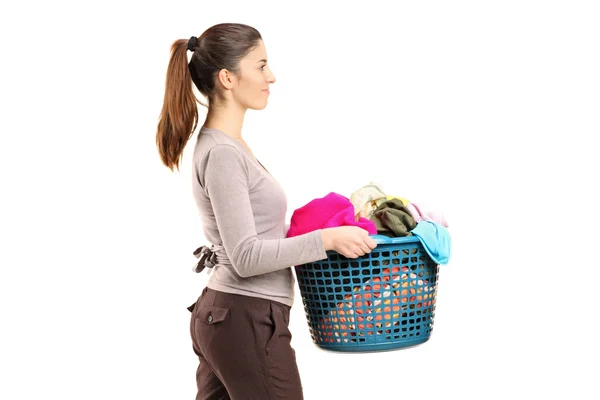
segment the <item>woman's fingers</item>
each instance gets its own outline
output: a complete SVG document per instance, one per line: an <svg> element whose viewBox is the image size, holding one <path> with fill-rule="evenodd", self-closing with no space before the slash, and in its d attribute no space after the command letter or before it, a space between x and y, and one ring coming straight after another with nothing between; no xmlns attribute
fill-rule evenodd
<svg viewBox="0 0 600 400"><path fill-rule="evenodd" d="M346 243L343 244L343 248L340 248L339 252L348 258L356 258L361 257L371 252L375 248L377 247L377 243L369 236L369 232L364 229L356 227L353 235L350 235L347 239Z"/></svg>
<svg viewBox="0 0 600 400"><path fill-rule="evenodd" d="M367 237L365 240L366 245L372 250L373 249L377 247L377 243L370 237Z"/></svg>
<svg viewBox="0 0 600 400"><path fill-rule="evenodd" d="M358 250L359 250L358 254L360 255L364 255L370 252L371 250L371 249L367 244L363 242L359 247Z"/></svg>
<svg viewBox="0 0 600 400"><path fill-rule="evenodd" d="M372 249L376 248L377 244L376 243L372 238L367 235L359 244L359 246L363 253L363 255L371 252Z"/></svg>

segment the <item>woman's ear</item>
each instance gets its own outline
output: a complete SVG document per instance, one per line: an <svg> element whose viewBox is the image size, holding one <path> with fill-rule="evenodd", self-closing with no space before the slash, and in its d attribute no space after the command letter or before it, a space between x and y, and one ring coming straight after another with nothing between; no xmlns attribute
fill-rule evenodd
<svg viewBox="0 0 600 400"><path fill-rule="evenodd" d="M221 69L218 74L217 79L223 88L228 90L232 89L234 85L235 77L231 72L225 69Z"/></svg>

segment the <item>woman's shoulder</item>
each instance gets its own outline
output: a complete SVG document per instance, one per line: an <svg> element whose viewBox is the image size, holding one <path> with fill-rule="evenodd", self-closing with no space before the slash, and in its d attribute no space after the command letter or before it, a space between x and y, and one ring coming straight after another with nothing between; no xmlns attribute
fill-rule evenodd
<svg viewBox="0 0 600 400"><path fill-rule="evenodd" d="M242 159L242 152L236 145L226 138L218 135L200 134L197 143L194 153L194 157L197 161L206 160L211 156L234 158L238 158Z"/></svg>
<svg viewBox="0 0 600 400"><path fill-rule="evenodd" d="M199 176L204 176L208 169L213 170L218 174L231 174L233 173L247 175L248 171L247 160L242 151L235 144L228 140L217 135L206 135L200 134L196 147L194 151L193 160L194 168Z"/></svg>

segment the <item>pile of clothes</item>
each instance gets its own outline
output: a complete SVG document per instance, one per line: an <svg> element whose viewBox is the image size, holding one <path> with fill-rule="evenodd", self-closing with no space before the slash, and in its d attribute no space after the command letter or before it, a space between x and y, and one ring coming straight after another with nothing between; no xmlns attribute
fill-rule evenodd
<svg viewBox="0 0 600 400"><path fill-rule="evenodd" d="M372 182L353 192L349 198L337 193L332 192L321 198L317 198L294 211L286 237L292 237L320 229L347 225L358 226L366 230L373 235L379 234L389 237L414 236L418 237L430 257L438 264L447 264L450 258L451 246L450 236L447 229L448 223L442 212L435 210L425 210L417 204L401 197L387 195L379 185Z"/></svg>
<svg viewBox="0 0 600 400"><path fill-rule="evenodd" d="M427 315L431 314L436 295L436 274L426 273L422 256L418 261L415 256L417 248L392 251L389 259L373 260L371 264L384 267L375 269L377 273L363 283L352 287L352 293L344 293L344 301L337 302L336 309L326 311L327 316L319 318L319 325L315 332L321 342L357 341L356 336L387 335L412 335L412 331L428 324ZM387 195L378 184L371 183L353 192L349 198L334 192L313 200L293 213L287 237L297 236L318 229L349 225L362 227L372 235L383 235L389 237L414 236L418 238L428 254L436 264L447 264L450 258L451 242L447 228L448 223L443 213L436 210L426 210L405 198ZM301 265L296 270L302 275Z"/></svg>

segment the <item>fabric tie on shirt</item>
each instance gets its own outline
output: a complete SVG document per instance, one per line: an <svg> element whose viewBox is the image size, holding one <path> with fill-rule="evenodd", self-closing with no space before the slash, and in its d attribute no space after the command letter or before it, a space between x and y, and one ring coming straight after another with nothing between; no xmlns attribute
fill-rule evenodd
<svg viewBox="0 0 600 400"><path fill-rule="evenodd" d="M198 273L202 272L205 268L213 268L217 263L217 258L216 251L224 247L218 246L212 245L210 248L206 246L202 246L196 249L193 254L199 259L198 263L193 269L194 272Z"/></svg>

